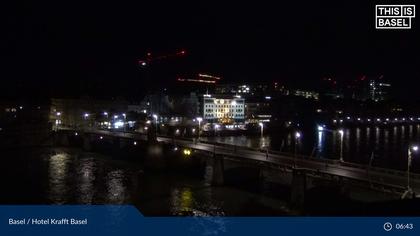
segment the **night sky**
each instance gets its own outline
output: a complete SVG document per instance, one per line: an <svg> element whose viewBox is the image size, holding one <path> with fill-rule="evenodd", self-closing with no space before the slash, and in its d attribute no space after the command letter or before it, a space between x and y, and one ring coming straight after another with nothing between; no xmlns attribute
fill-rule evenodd
<svg viewBox="0 0 420 236"><path fill-rule="evenodd" d="M324 77L332 77L342 81L348 81L365 75L375 77L382 75L394 85L396 95L403 98L417 94L420 76L420 44L418 19L414 19L412 30L376 30L374 23L374 1L352 1L345 5L342 1L285 1L260 1L228 3L224 1L195 1L182 3L178 1L136 1L130 2L86 1L29 1L0 6L1 24L0 46L2 94L18 96L50 96L90 94L113 95L141 94L149 86L152 75L155 84L165 85L174 81L177 75L205 72L223 77L223 82L267 82L276 81L293 86L312 87ZM143 58L148 51L157 54L172 53L181 49L187 50L187 56L169 60L153 67L154 74L147 76L137 65L137 60ZM398 3L415 3L415 1L398 1ZM375 2L385 4L390 1Z"/></svg>

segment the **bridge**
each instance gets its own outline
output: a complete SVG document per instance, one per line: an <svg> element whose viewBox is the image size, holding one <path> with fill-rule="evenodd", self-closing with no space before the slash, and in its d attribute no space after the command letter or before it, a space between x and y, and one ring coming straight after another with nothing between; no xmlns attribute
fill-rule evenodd
<svg viewBox="0 0 420 236"><path fill-rule="evenodd" d="M215 164L216 175L220 175L223 170L223 160L231 160L243 163L249 163L256 166L293 173L293 178L298 180L294 183L305 183L305 180L298 176L327 179L335 181L345 181L353 184L366 186L370 188L386 192L402 194L405 198L408 192L411 197L420 197L420 174L410 173L410 181L408 189L408 177L406 172L390 169L374 167L335 160L323 159L277 152L270 150L261 150L240 146L200 141L193 139L179 138L164 136L157 136L154 141L159 143L170 144L180 148L187 148L199 152L210 154L209 156L213 157ZM147 135L142 133L122 132L92 129L81 131L68 129L61 131L69 132L70 135L82 135L93 136L95 139L107 137L126 140L130 140L133 142L148 141Z"/></svg>

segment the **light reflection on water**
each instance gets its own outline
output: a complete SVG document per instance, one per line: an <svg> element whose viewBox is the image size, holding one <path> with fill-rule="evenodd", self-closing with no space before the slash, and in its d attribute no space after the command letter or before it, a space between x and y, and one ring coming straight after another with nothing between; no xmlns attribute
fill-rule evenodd
<svg viewBox="0 0 420 236"><path fill-rule="evenodd" d="M212 171L211 166L207 166L203 179L182 175L145 173L141 164L131 162L113 160L105 156L77 151L56 149L51 154L48 150L39 157L28 158L24 161L30 161L35 168L23 173L31 177L36 186L44 186L29 191L16 203L23 204L31 201L34 196L42 196L34 203L46 204L132 204L139 208L145 215L185 215L204 216L211 215L215 216L236 215L241 215L243 211L253 214L267 214L286 215L288 207L284 200L273 200L260 194L229 187L219 187L215 188L210 185ZM268 137L263 140L258 140L259 144L269 143L270 139ZM22 180L28 177L21 176ZM119 214L117 210L113 214Z"/></svg>
<svg viewBox="0 0 420 236"><path fill-rule="evenodd" d="M66 183L68 171L68 163L70 162L69 155L65 153L62 153L51 156L49 163L49 200L54 202L57 204L64 204L67 200L68 186Z"/></svg>

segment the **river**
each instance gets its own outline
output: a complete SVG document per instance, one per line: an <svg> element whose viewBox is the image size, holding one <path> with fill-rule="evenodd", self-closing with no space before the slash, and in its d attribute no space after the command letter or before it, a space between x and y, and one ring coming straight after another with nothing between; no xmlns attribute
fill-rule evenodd
<svg viewBox="0 0 420 236"><path fill-rule="evenodd" d="M287 201L289 194L275 197L256 191L225 186L221 187L213 187L205 179L192 177L181 173L159 173L145 170L141 164L135 161L128 161L115 159L109 156L95 153L85 152L79 149L59 148L49 148L47 149L26 149L1 151L0 155L3 160L0 169L0 183L3 190L0 199L1 204L134 204L143 214L153 216L178 215L215 215L219 216L250 215L288 215L293 214L288 208Z"/></svg>

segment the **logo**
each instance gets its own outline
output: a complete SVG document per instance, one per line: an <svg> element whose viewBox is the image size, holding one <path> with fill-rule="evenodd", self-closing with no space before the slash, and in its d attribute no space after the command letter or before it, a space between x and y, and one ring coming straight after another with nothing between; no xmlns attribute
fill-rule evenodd
<svg viewBox="0 0 420 236"><path fill-rule="evenodd" d="M391 223L387 222L383 225L384 230L387 231L391 231L393 227Z"/></svg>
<svg viewBox="0 0 420 236"><path fill-rule="evenodd" d="M415 5L375 5L375 15L376 21L375 23L376 29L411 29L411 21L415 16Z"/></svg>

